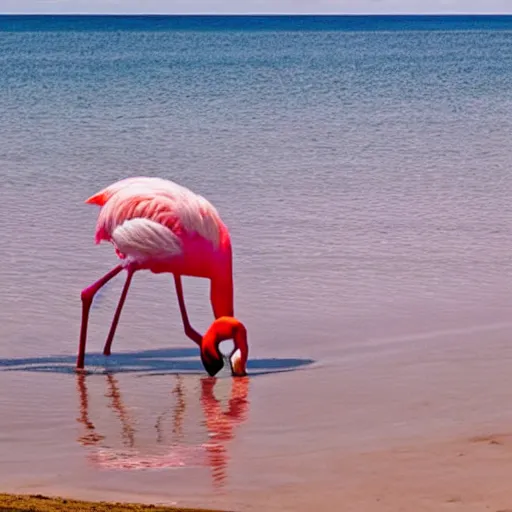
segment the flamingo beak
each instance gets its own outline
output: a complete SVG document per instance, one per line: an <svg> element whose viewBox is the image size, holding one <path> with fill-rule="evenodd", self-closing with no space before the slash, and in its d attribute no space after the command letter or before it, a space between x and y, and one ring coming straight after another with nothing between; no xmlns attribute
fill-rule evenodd
<svg viewBox="0 0 512 512"><path fill-rule="evenodd" d="M213 377L223 368L224 362L222 358L219 359L215 358L206 357L202 352L201 354L201 359L204 367L208 374Z"/></svg>

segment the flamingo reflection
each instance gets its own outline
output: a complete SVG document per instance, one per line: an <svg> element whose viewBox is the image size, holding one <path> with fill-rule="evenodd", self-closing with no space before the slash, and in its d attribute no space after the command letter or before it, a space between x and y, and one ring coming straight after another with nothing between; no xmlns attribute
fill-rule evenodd
<svg viewBox="0 0 512 512"><path fill-rule="evenodd" d="M207 466L211 468L213 484L217 487L225 486L229 456L228 449L230 442L235 438L235 428L247 419L249 404L248 398L249 386L249 379L245 377L230 379L231 383L230 395L225 411L221 401L215 396L214 389L219 379L213 377L203 377L200 383L200 406L209 439L204 443L187 444L184 426L188 404L182 375L176 375L176 383L172 391L174 404L155 419L156 444L166 446L164 453L154 454L137 449L136 431L135 427L136 419L132 417L122 398L117 378L112 374L106 374L108 407L115 413L121 425L120 435L124 450L116 450L109 447L106 436L99 433L90 417L90 405L86 374L77 374L77 386L80 402L80 414L77 420L83 427L83 432L78 439L79 443L91 449L88 458L95 465L103 469L131 470L144 469L157 469L198 466ZM166 417L170 411L172 415L171 440L165 441L165 433Z"/></svg>

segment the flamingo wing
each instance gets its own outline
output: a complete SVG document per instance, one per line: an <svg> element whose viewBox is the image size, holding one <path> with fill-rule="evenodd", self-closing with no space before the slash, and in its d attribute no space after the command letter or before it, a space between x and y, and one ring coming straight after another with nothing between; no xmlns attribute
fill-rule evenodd
<svg viewBox="0 0 512 512"><path fill-rule="evenodd" d="M185 235L197 234L210 241L216 247L219 243L221 222L216 209L201 196L195 194L183 187L159 178L130 178L113 185L113 189L95 194L103 200L107 197L101 208L96 229L96 243L106 240L112 242L120 252L138 259L165 257L181 254L182 250L182 241Z"/></svg>
<svg viewBox="0 0 512 512"><path fill-rule="evenodd" d="M165 258L178 255L182 253L182 243L180 237L175 234L171 229L157 222L144 218L135 218L125 221L114 229L110 239L121 254L127 255L138 260L154 259Z"/></svg>

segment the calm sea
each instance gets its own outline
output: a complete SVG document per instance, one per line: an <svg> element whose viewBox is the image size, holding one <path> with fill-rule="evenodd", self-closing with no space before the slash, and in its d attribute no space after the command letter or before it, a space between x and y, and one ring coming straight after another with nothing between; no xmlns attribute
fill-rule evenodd
<svg viewBox="0 0 512 512"><path fill-rule="evenodd" d="M328 496L324 510L338 510L348 469L341 462L345 454L511 420L510 408L501 408L511 397L512 221L512 17L0 17L0 197L2 261L0 271L0 490L54 493L97 499L132 499L248 510L269 500L264 510L310 510ZM114 180L136 175L162 176L184 185L212 200L233 234L237 315L248 327L250 347L249 380L237 383L225 373L216 381L205 378L195 346L183 335L171 276L136 274L109 360L100 355L123 280L121 276L99 295L92 310L85 378L74 375L80 316L80 291L117 263L110 245L93 245L97 209L82 201ZM211 321L207 281L186 279L185 294L193 326L204 331Z"/></svg>

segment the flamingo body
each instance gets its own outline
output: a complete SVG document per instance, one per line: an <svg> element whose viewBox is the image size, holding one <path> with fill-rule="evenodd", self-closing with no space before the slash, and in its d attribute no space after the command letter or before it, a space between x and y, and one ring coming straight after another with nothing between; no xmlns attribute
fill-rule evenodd
<svg viewBox="0 0 512 512"><path fill-rule="evenodd" d="M148 177L122 179L86 200L87 204L96 204L101 206L96 228L95 241L99 243L104 240L111 242L120 258L157 273L170 272L199 277L211 277L221 270L223 264L229 266L231 262L231 243L228 229L222 221L215 207L203 197L171 181Z"/></svg>
<svg viewBox="0 0 512 512"><path fill-rule="evenodd" d="M171 181L154 177L136 177L122 180L112 184L87 199L85 203L99 206L100 210L96 226L95 239L96 244L106 241L112 243L122 263L101 279L81 292L84 305L78 367L83 367L88 311L93 295L122 269L127 269L128 275L104 350L105 355L109 355L113 337L134 271L147 269L154 273L170 272L174 275L178 299L186 334L202 348L202 337L190 326L184 302L181 281L182 275L206 278L211 280L210 300L215 318L233 317L234 325L229 324L235 333L238 321L234 318L232 262L232 249L229 231L213 205L203 197ZM220 357L217 345L220 338L210 334L208 338L214 345L207 347L209 351ZM208 373L216 372L223 364L217 360ZM240 369L239 351L235 358L235 368ZM220 327L219 321L213 328L214 333ZM224 331L221 338L226 339Z"/></svg>

